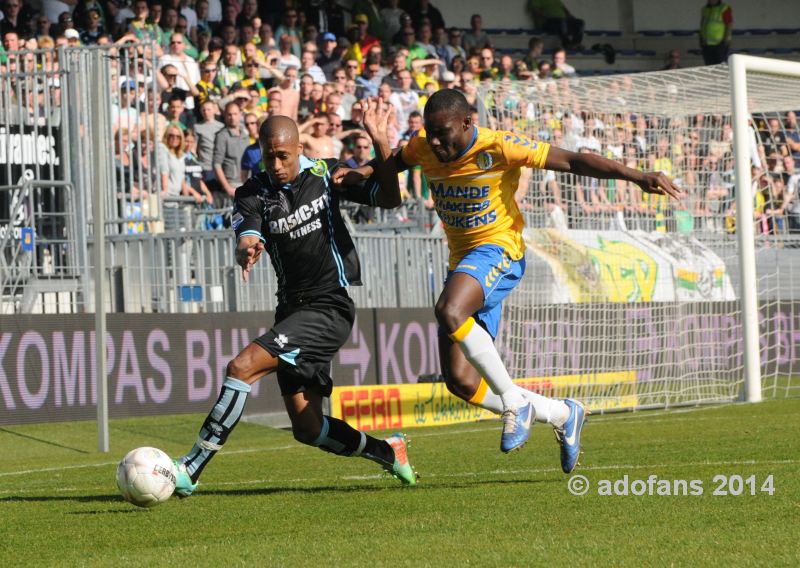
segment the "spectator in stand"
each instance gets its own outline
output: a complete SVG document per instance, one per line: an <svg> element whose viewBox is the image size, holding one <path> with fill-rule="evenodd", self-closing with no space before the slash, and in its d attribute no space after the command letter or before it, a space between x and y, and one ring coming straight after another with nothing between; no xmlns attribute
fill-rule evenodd
<svg viewBox="0 0 800 568"><path fill-rule="evenodd" d="M432 42L433 38L432 28L430 24L424 23L417 28L417 41L416 45L424 49L426 53L425 58L438 58L438 55L436 47Z"/></svg>
<svg viewBox="0 0 800 568"><path fill-rule="evenodd" d="M222 36L224 41L227 43L231 43L235 41L235 39L226 39L223 34L227 32L223 31L228 27L233 28L234 32L238 32L237 27L237 19L239 11L239 5L234 2L227 2L223 9L223 16L216 29L218 35Z"/></svg>
<svg viewBox="0 0 800 568"><path fill-rule="evenodd" d="M300 68L301 64L299 57L293 53L293 48L292 37L286 34L282 34L279 38L280 53L278 61L277 67L280 72L284 73L288 67Z"/></svg>
<svg viewBox="0 0 800 568"><path fill-rule="evenodd" d="M466 60L467 55L462 45L462 33L458 28L452 27L448 33L448 43L446 46L446 58L445 60L448 67L452 70L452 59L458 56Z"/></svg>
<svg viewBox="0 0 800 568"><path fill-rule="evenodd" d="M576 72L575 68L566 62L566 50L563 48L559 48L554 51L553 56L552 74L553 78L561 78L565 77L567 78L576 76Z"/></svg>
<svg viewBox="0 0 800 568"><path fill-rule="evenodd" d="M30 15L24 16L22 9L22 0L4 0L2 13L4 17L0 23L0 37L8 32L16 32L19 36L23 36L27 35L26 25L29 20Z"/></svg>
<svg viewBox="0 0 800 568"><path fill-rule="evenodd" d="M160 46L163 40L163 35L159 26L150 21L150 9L147 0L135 0L133 7L133 12L134 16L128 25L128 31L134 34L139 41L144 41L151 40Z"/></svg>
<svg viewBox="0 0 800 568"><path fill-rule="evenodd" d="M345 54L345 59L355 59L359 64L362 70L366 60L366 55L372 46L379 45L379 40L368 33L368 17L364 14L357 14L355 17L355 27L351 31L352 36L351 43Z"/></svg>
<svg viewBox="0 0 800 568"><path fill-rule="evenodd" d="M357 92L357 97L360 99L377 96L379 85L380 87L380 76L379 78L380 66L378 63L371 63L366 65L363 73L356 78L356 83L358 87Z"/></svg>
<svg viewBox="0 0 800 568"><path fill-rule="evenodd" d="M491 78L496 77L497 73L495 62L493 49L489 47L485 47L480 50L480 71L489 73Z"/></svg>
<svg viewBox="0 0 800 568"><path fill-rule="evenodd" d="M196 124L194 129L197 140L197 159L202 168L204 181L210 188L216 179L213 166L213 159L216 134L224 128L224 124L220 122L216 119L218 110L218 105L214 102L209 100L200 104L200 112L201 120Z"/></svg>
<svg viewBox="0 0 800 568"><path fill-rule="evenodd" d="M680 61L680 50L676 49L671 49L667 54L665 60L665 64L662 70L670 70L677 69L681 68Z"/></svg>
<svg viewBox="0 0 800 568"><path fill-rule="evenodd" d="M439 89L438 79L439 73L439 59L431 58L433 59L418 60L412 61L412 68L415 84L411 87L420 91L424 90L429 83L433 83L435 91ZM419 105L424 106L422 102Z"/></svg>
<svg viewBox="0 0 800 568"><path fill-rule="evenodd" d="M774 161L780 159L784 156L788 155L787 139L782 127L781 121L777 118L772 118L768 120L768 129L761 132L761 142L763 146L765 156L769 159Z"/></svg>
<svg viewBox="0 0 800 568"><path fill-rule="evenodd" d="M268 116L282 115L286 114L282 111L283 97L283 92L278 88L272 88L268 93Z"/></svg>
<svg viewBox="0 0 800 568"><path fill-rule="evenodd" d="M782 176L779 175L775 176L769 176L770 183L769 183L764 212L766 223L766 228L765 232L769 234L781 234L785 232L786 228L785 212L786 202L785 188Z"/></svg>
<svg viewBox="0 0 800 568"><path fill-rule="evenodd" d="M257 0L243 0L241 12L238 14L236 22L237 27L241 28L243 26L248 24L252 26L254 19L258 17L258 4Z"/></svg>
<svg viewBox="0 0 800 568"><path fill-rule="evenodd" d="M301 63L300 74L310 74L314 82L323 83L327 82L327 79L323 71L315 62L315 57L313 52L309 51L304 51L301 56Z"/></svg>
<svg viewBox="0 0 800 568"><path fill-rule="evenodd" d="M267 89L263 82L259 79L259 71L260 67L259 63L254 57L246 61L244 67L245 78L237 82L232 85L231 90L236 91L242 89L250 90L253 89L258 92L257 103L256 105L264 114L267 110Z"/></svg>
<svg viewBox="0 0 800 568"><path fill-rule="evenodd" d="M159 96L150 88L145 89L145 101L139 114L139 127L142 132L149 131L155 133L155 139L159 140L162 138L167 126L167 120L160 110L160 105Z"/></svg>
<svg viewBox="0 0 800 568"><path fill-rule="evenodd" d="M209 13L209 0L197 0L194 5L194 9L196 17L195 29L197 35L201 32L207 32L209 36L213 35L212 24L208 19ZM187 7L183 10L191 9Z"/></svg>
<svg viewBox="0 0 800 568"><path fill-rule="evenodd" d="M395 109L398 124L406 124L410 113L420 108L419 97L417 93L412 89L413 79L410 71L405 70L400 73L400 79L401 83L400 88L392 93L390 100Z"/></svg>
<svg viewBox="0 0 800 568"><path fill-rule="evenodd" d="M181 96L184 100L192 94L188 90L178 87L177 83L179 76L179 71L177 67L171 63L167 63L156 71L156 79L160 90L159 97L159 105L158 109L162 114L166 112L170 100L175 96ZM193 89L197 89L192 85Z"/></svg>
<svg viewBox="0 0 800 568"><path fill-rule="evenodd" d="M314 83L313 78L308 74L303 74L300 79L300 86L298 106L298 122L302 123L309 117L313 115L318 111L311 96ZM344 75L342 71L342 78Z"/></svg>
<svg viewBox="0 0 800 568"><path fill-rule="evenodd" d="M261 154L258 136L258 132L260 124L259 118L253 113L247 113L245 116L245 126L248 133L250 143L243 153L241 161L241 181L243 183L252 176L257 174L260 170Z"/></svg>
<svg viewBox="0 0 800 568"><path fill-rule="evenodd" d="M200 107L207 101L214 102L215 114L222 114L216 104L223 96L222 89L215 83L217 68L212 62L204 61L201 65L201 78L196 85L198 93L196 97L196 109Z"/></svg>
<svg viewBox="0 0 800 568"><path fill-rule="evenodd" d="M185 144L183 131L178 125L170 125L166 130L160 144L158 146L158 163L161 174L161 193L164 228L168 230L176 230L181 228L180 205L176 202L171 202L166 199L183 195L192 196L197 203L203 203L205 196L191 188L186 181L185 160Z"/></svg>
<svg viewBox="0 0 800 568"><path fill-rule="evenodd" d="M197 159L197 140L193 130L188 130L184 133L185 149L184 160L185 168L186 182L193 192L202 196L204 202L209 205L213 202L213 197L203 179L202 167ZM192 230L198 227L191 227Z"/></svg>
<svg viewBox="0 0 800 568"><path fill-rule="evenodd" d="M80 33L80 40L83 45L95 45L99 39L105 32L100 11L96 9L92 9L87 12L85 18L86 24L81 26Z"/></svg>
<svg viewBox="0 0 800 568"><path fill-rule="evenodd" d="M112 103L111 108L111 115L112 129L114 132L124 129L131 133L135 132L139 127L139 114L133 106L136 94L136 82L132 80L128 80L120 86L118 104Z"/></svg>
<svg viewBox="0 0 800 568"><path fill-rule="evenodd" d="M386 43L391 42L395 35L401 30L402 26L401 19L403 15L408 16L405 11L398 7L399 5L399 0L388 0L387 6L381 9L381 15L384 25L384 38L382 38Z"/></svg>
<svg viewBox="0 0 800 568"><path fill-rule="evenodd" d="M298 127L300 135L300 141L303 146L303 152L305 156L311 159L320 159L338 157L338 153L336 150L336 144L333 137L328 134L330 130L330 123L327 114L323 113L319 113Z"/></svg>
<svg viewBox="0 0 800 568"><path fill-rule="evenodd" d="M298 74L297 68L293 67L288 67L285 72L284 78L280 83L278 88L282 96L282 102L281 104L282 114L291 118L296 121L298 112L299 102L299 92L296 85Z"/></svg>
<svg viewBox="0 0 800 568"><path fill-rule="evenodd" d="M400 87L400 80L399 76L400 72L407 69L407 58L405 54L399 51L391 58L391 67L388 73L382 78L382 82L388 84L392 89L396 89Z"/></svg>
<svg viewBox="0 0 800 568"><path fill-rule="evenodd" d="M266 56L269 51L277 47L276 41L273 32L272 26L268 23L264 21L259 28L258 35L258 46L260 51Z"/></svg>
<svg viewBox="0 0 800 568"><path fill-rule="evenodd" d="M366 165L372 158L372 142L366 134L357 134L353 140L353 153L351 157L344 161L344 166L354 169ZM375 208L367 205L361 205L354 208L354 212L352 215L353 222L358 223L372 223L375 219Z"/></svg>
<svg viewBox="0 0 800 568"><path fill-rule="evenodd" d="M543 58L544 42L540 37L530 37L528 44L528 50L526 55L523 59L528 70L535 72L537 68L539 60Z"/></svg>
<svg viewBox="0 0 800 568"><path fill-rule="evenodd" d="M162 73L167 74L163 70L165 66L169 65L173 66L177 75L175 86L183 91L188 95L190 92L193 97L201 95L196 88L196 84L201 80L201 74L197 62L191 57L184 52L185 44L185 36L181 33L173 32L169 42L169 52L161 57L159 61L159 65L162 69ZM190 110L194 109L194 98L187 98L186 103L186 107Z"/></svg>
<svg viewBox="0 0 800 568"><path fill-rule="evenodd" d="M501 56L497 69L496 79L501 81L504 79L515 81L519 78L516 75L516 70L513 59L510 55L505 54Z"/></svg>
<svg viewBox="0 0 800 568"><path fill-rule="evenodd" d="M469 56L473 49L480 49L491 46L489 37L482 29L482 18L480 14L473 14L470 19L470 30L463 35L462 44L464 49Z"/></svg>
<svg viewBox="0 0 800 568"><path fill-rule="evenodd" d="M297 59L301 55L302 33L302 29L298 24L298 11L294 8L288 8L285 13L281 24L275 30L274 35L281 39L284 35L288 36L288 52L292 53ZM281 40L281 51L283 54L283 46Z"/></svg>
<svg viewBox="0 0 800 568"><path fill-rule="evenodd" d="M235 190L241 179L241 158L249 143L249 138L246 130L242 127L240 106L235 102L227 102L224 111L225 126L215 136L213 167L216 179L216 187L211 187L215 205L218 209L230 207Z"/></svg>
<svg viewBox="0 0 800 568"><path fill-rule="evenodd" d="M720 0L707 0L707 4L702 8L699 35L703 58L706 65L721 64L727 60L732 34L733 15L731 7Z"/></svg>
<svg viewBox="0 0 800 568"><path fill-rule="evenodd" d="M789 151L795 162L796 163L800 162L800 130L798 127L797 117L795 111L789 111L786 116L785 127L785 140Z"/></svg>
<svg viewBox="0 0 800 568"><path fill-rule="evenodd" d="M534 19L534 25L537 29L541 29L550 34L559 36L563 47L571 49L579 49L581 44L585 25L583 20L577 18L572 15L561 0L528 0L528 7Z"/></svg>
<svg viewBox="0 0 800 568"><path fill-rule="evenodd" d="M341 52L337 47L337 38L333 33L327 32L321 35L321 47L316 59L316 63L323 72L327 80L334 80L334 74L338 68L342 65L342 57Z"/></svg>
<svg viewBox="0 0 800 568"><path fill-rule="evenodd" d="M170 124L176 124L183 130L189 129L194 127L196 121L193 113L186 108L183 98L179 95L174 95L172 99L169 101L165 114L164 112L165 117Z"/></svg>
<svg viewBox="0 0 800 568"><path fill-rule="evenodd" d="M227 95L233 85L245 78L244 71L238 62L240 58L240 53L238 47L234 44L227 44L223 49L223 53L221 61L219 62L216 80L216 84L220 88L224 95Z"/></svg>
<svg viewBox="0 0 800 568"><path fill-rule="evenodd" d="M445 28L445 23L441 13L437 8L430 4L429 0L417 0L415 8L410 11L414 27L418 29L427 20L432 29Z"/></svg>

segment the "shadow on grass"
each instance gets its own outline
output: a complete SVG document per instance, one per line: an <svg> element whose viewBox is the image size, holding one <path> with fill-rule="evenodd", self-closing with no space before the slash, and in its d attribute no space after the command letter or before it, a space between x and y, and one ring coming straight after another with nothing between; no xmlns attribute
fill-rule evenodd
<svg viewBox="0 0 800 568"><path fill-rule="evenodd" d="M388 484L384 486L370 485L339 485L306 487L286 486L275 486L261 487L200 490L193 498L201 498L205 496L264 496L295 493L305 495L364 493L373 493L400 490L421 491L467 489L483 486L492 486L545 483L562 483L558 479L524 479L522 480L483 480L471 482L441 483L430 485L421 484L413 489L404 487L397 484ZM25 496L9 496L0 498L0 503L21 502L62 502L71 501L80 503L87 502L119 502L122 498L117 494L107 494L103 495L92 495L70 496L65 495ZM89 514L92 512L73 513L76 514Z"/></svg>
<svg viewBox="0 0 800 568"><path fill-rule="evenodd" d="M57 447L84 454L88 454L91 452L88 451L61 444L33 436L17 432L0 427L0 433L4 433L22 438Z"/></svg>

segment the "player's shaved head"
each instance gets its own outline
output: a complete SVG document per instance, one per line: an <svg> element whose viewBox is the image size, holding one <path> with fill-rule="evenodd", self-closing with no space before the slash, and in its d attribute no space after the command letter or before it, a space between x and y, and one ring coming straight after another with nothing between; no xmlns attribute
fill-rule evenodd
<svg viewBox="0 0 800 568"><path fill-rule="evenodd" d="M294 180L299 173L299 161L303 148L299 141L299 134L296 124L291 118L280 115L274 115L265 120L259 130L259 144L262 156L262 163L272 179L283 185Z"/></svg>
<svg viewBox="0 0 800 568"><path fill-rule="evenodd" d="M281 140L289 144L297 144L299 141L299 134L296 123L289 117L278 115L274 115L264 121L259 130L259 138L261 141L272 140Z"/></svg>

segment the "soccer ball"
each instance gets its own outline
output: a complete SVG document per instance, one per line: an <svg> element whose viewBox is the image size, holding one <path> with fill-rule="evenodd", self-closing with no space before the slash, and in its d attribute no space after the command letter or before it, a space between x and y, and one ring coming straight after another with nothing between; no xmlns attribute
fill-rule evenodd
<svg viewBox="0 0 800 568"><path fill-rule="evenodd" d="M169 456L161 450L150 447L140 447L129 452L119 463L116 476L117 484L125 500L139 507L152 507L169 499L175 489L177 472L175 466Z"/></svg>

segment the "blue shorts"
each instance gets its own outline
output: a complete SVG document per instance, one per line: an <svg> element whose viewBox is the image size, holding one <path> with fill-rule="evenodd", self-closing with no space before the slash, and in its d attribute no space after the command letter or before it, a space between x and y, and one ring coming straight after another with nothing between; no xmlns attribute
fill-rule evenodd
<svg viewBox="0 0 800 568"><path fill-rule="evenodd" d="M525 271L525 259L512 260L503 247L496 245L481 245L464 256L454 270L448 272L445 285L453 273L463 273L474 277L482 287L484 295L484 306L472 316L480 323L494 339L498 332L502 309L502 302L519 283Z"/></svg>

